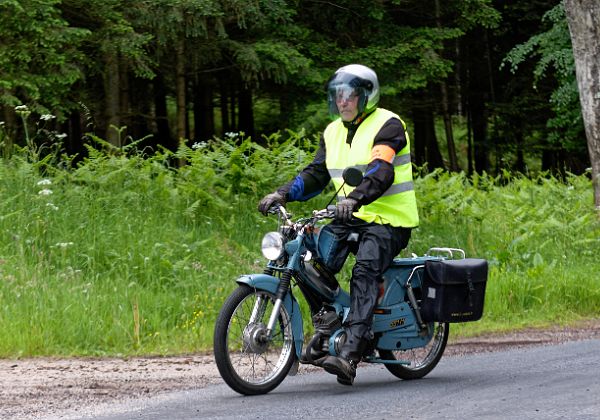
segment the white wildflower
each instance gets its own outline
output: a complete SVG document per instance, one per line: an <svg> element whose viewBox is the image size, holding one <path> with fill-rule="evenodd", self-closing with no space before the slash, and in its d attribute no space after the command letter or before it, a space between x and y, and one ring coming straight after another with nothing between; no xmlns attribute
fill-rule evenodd
<svg viewBox="0 0 600 420"><path fill-rule="evenodd" d="M55 247L59 248L63 248L64 249L70 246L74 245L74 243L72 242L60 242L55 244Z"/></svg>
<svg viewBox="0 0 600 420"><path fill-rule="evenodd" d="M44 189L38 192L39 195L47 195L45 196L53 194L53 191L49 189Z"/></svg>
<svg viewBox="0 0 600 420"><path fill-rule="evenodd" d="M192 145L192 149L198 150L199 149L203 149L207 147L208 146L207 142L203 141L199 141L201 142L196 142Z"/></svg>
<svg viewBox="0 0 600 420"><path fill-rule="evenodd" d="M240 136L241 133L233 132L226 132L224 136L230 139L236 138L236 137Z"/></svg>
<svg viewBox="0 0 600 420"><path fill-rule="evenodd" d="M67 136L67 134L66 133L62 133L60 134L56 134L55 137L60 140L66 138Z"/></svg>
<svg viewBox="0 0 600 420"><path fill-rule="evenodd" d="M18 105L20 106L16 106L15 109L16 112L27 112L28 110L28 109L27 105Z"/></svg>
<svg viewBox="0 0 600 420"><path fill-rule="evenodd" d="M40 116L40 120L44 121L48 121L57 118L54 115L50 114L44 114Z"/></svg>
<svg viewBox="0 0 600 420"><path fill-rule="evenodd" d="M50 185L52 184L52 181L49 179L43 179L37 182L38 187L39 186Z"/></svg>
<svg viewBox="0 0 600 420"><path fill-rule="evenodd" d="M4 121L0 121L0 127L4 126L5 124L5 122Z"/></svg>
<svg viewBox="0 0 600 420"><path fill-rule="evenodd" d="M52 203L47 203L46 206L47 207L51 209L52 210L57 211L60 209L57 206Z"/></svg>

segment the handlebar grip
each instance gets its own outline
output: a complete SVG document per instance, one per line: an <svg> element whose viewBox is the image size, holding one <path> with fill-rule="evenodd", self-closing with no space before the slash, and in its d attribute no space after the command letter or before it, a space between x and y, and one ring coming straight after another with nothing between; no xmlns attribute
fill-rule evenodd
<svg viewBox="0 0 600 420"><path fill-rule="evenodd" d="M279 212L279 206L281 206L277 203L275 203L268 209L267 213L270 214L278 214Z"/></svg>

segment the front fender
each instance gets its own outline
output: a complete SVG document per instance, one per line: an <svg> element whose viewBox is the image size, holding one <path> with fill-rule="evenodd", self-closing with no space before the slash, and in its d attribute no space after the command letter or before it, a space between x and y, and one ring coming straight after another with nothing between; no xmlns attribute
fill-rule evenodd
<svg viewBox="0 0 600 420"><path fill-rule="evenodd" d="M300 358L304 339L303 334L303 323L302 316L299 305L294 296L290 293L287 293L282 303L291 317L291 323L297 358ZM265 274L253 274L249 275L242 275L235 281L240 284L244 284L255 289L267 291L275 295L280 282L278 278Z"/></svg>

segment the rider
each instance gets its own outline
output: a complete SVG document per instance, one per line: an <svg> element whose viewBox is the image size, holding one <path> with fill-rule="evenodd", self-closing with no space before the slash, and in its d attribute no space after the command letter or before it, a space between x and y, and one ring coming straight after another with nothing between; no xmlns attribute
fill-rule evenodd
<svg viewBox="0 0 600 420"><path fill-rule="evenodd" d="M351 386L356 374L356 367L373 335L371 326L382 277L396 255L407 246L413 228L418 225L417 206L413 187L409 137L404 123L398 115L377 106L379 99L379 83L375 71L363 65L351 64L338 69L327 84L329 111L334 121L327 126L320 141L320 146L313 161L292 180L261 200L257 208L264 214L275 204L283 205L291 201L304 201L319 194L332 179L337 191L342 185L342 170L349 166L360 166L364 175L361 183L355 188L344 185L338 194L334 221L324 228L333 232L338 242L337 261L344 261L350 252L357 254L350 285L351 308L344 322L346 338L338 357L329 355L322 363L325 370L337 376L338 382Z"/></svg>

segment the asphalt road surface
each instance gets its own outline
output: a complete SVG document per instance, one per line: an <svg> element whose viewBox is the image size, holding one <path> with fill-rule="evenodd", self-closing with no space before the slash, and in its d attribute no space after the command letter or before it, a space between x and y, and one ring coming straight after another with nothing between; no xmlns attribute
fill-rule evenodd
<svg viewBox="0 0 600 420"><path fill-rule="evenodd" d="M431 373L421 380L403 381L392 376L384 367L377 365L360 365L354 387L348 387L337 384L335 377L324 372L318 372L289 377L277 388L267 395L247 397L237 394L225 385L216 385L195 391L173 393L151 402L123 404L107 408L111 412L99 413L94 419L128 420L135 419L344 419L600 419L600 340L588 340L555 345L455 357L445 357Z"/></svg>

